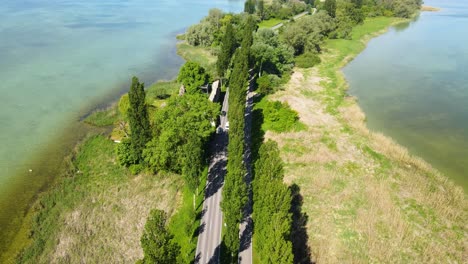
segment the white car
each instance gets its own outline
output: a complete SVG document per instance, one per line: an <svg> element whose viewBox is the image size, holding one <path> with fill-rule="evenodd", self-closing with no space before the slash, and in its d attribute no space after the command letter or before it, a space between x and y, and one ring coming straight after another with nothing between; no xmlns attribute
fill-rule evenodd
<svg viewBox="0 0 468 264"><path fill-rule="evenodd" d="M229 121L227 121L225 125L225 130L229 130Z"/></svg>

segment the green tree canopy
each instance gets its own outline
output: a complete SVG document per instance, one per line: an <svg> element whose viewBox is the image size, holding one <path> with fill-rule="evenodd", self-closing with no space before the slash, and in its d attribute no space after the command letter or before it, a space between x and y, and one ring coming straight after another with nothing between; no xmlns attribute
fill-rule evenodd
<svg viewBox="0 0 468 264"><path fill-rule="evenodd" d="M127 115L130 127L130 144L134 154L137 158L139 162L142 160L142 152L145 147L146 143L151 140L151 133L147 107L145 103L145 97L144 84L139 82L138 77L133 77L131 86L128 94L129 100L129 107L127 113Z"/></svg>
<svg viewBox="0 0 468 264"><path fill-rule="evenodd" d="M324 4L323 5L324 10L332 17L334 18L336 13L336 0L325 0Z"/></svg>
<svg viewBox="0 0 468 264"><path fill-rule="evenodd" d="M222 39L222 42L221 51L218 56L217 67L217 71L219 75L219 76L224 77L225 73L228 68L237 45L234 29L231 23L230 23L228 24L227 24L225 33Z"/></svg>
<svg viewBox="0 0 468 264"><path fill-rule="evenodd" d="M312 16L307 16L293 23L290 23L286 25L281 36L284 42L295 49L295 54L298 55L308 51L316 52L320 50L320 44L325 37L336 28L334 20L324 11L320 11Z"/></svg>
<svg viewBox="0 0 468 264"><path fill-rule="evenodd" d="M293 65L294 53L294 49L280 42L277 34L273 30L269 29L259 29L255 35L253 44L251 48L251 53L254 59L255 65L259 72L265 71L268 73L277 74L281 74L292 69Z"/></svg>
<svg viewBox="0 0 468 264"><path fill-rule="evenodd" d="M159 264L176 263L177 256L180 254L180 246L173 241L173 235L166 229L167 221L167 216L165 212L161 210L152 210L147 220L142 238L141 239L141 243L144 253L144 258L139 262L146 264Z"/></svg>
<svg viewBox="0 0 468 264"><path fill-rule="evenodd" d="M205 84L209 81L209 76L206 72L204 68L195 62L189 61L184 64L180 70L178 77L178 81L183 84L185 88L187 93L192 94L196 93L200 91L200 87Z"/></svg>
<svg viewBox="0 0 468 264"><path fill-rule="evenodd" d="M256 10L256 1L254 0L247 0L244 4L244 12L251 14L254 14Z"/></svg>
<svg viewBox="0 0 468 264"><path fill-rule="evenodd" d="M260 263L293 263L292 244L289 238L292 220L290 212L292 197L289 189L283 182L283 164L279 155L279 151L276 143L270 140L262 144L259 150L259 155L254 167L255 176L253 184L254 198L253 219L255 224L254 241L254 246L259 257Z"/></svg>
<svg viewBox="0 0 468 264"><path fill-rule="evenodd" d="M214 127L210 124L216 117L219 112L219 105L208 101L204 95L200 94L187 94L183 96L175 96L170 98L165 106L156 112L154 121L153 132L155 136L152 141L148 143L147 147L144 152L144 158L150 169L154 171L165 170L182 173L185 180L189 187L193 190L198 186L199 174L203 166L204 146L210 135L214 132Z"/></svg>

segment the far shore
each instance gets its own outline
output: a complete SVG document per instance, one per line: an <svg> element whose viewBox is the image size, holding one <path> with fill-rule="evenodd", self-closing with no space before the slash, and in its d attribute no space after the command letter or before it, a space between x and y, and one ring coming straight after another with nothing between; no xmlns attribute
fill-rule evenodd
<svg viewBox="0 0 468 264"><path fill-rule="evenodd" d="M421 11L432 12L437 12L441 10L441 8L435 7L424 5L421 6Z"/></svg>

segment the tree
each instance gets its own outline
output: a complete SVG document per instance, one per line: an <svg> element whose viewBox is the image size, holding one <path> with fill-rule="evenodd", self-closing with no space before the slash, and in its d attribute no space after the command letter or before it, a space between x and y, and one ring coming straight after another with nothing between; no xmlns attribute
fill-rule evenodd
<svg viewBox="0 0 468 264"><path fill-rule="evenodd" d="M393 2L393 6L392 6L395 16L399 17L408 18L412 16L421 5L422 0L394 0Z"/></svg>
<svg viewBox="0 0 468 264"><path fill-rule="evenodd" d="M210 135L214 132L214 128L211 123L216 117L219 112L219 105L208 101L204 95L200 94L187 94L183 96L174 96L169 99L165 107L157 111L154 118L153 133L156 136L148 143L143 155L148 166L152 171L164 170L181 173L192 191L194 191L198 185L200 173L198 173L203 166L204 146Z"/></svg>
<svg viewBox="0 0 468 264"><path fill-rule="evenodd" d="M282 34L282 38L285 43L294 48L296 56L308 51L316 52L320 51L320 44L325 37L336 28L336 26L333 18L328 15L326 11L320 11L312 16L307 16L293 23L286 24Z"/></svg>
<svg viewBox="0 0 468 264"><path fill-rule="evenodd" d="M357 8L361 8L362 6L362 4L363 0L351 0L351 1L356 7Z"/></svg>
<svg viewBox="0 0 468 264"><path fill-rule="evenodd" d="M137 153L134 152L134 148L132 148L132 145L130 139L126 138L125 138L120 142L122 143L118 144L116 150L119 162L120 165L123 166L128 167L139 162L139 158L137 154Z"/></svg>
<svg viewBox="0 0 468 264"><path fill-rule="evenodd" d="M222 42L221 51L218 57L217 65L217 69L219 76L224 77L225 73L228 68L237 45L234 29L231 23L229 23L226 27L226 31L223 37Z"/></svg>
<svg viewBox="0 0 468 264"><path fill-rule="evenodd" d="M132 77L132 84L128 93L130 106L129 106L127 114L130 127L130 144L132 151L132 155L135 155L139 164L142 160L142 153L145 146L151 139L151 133L148 112L145 102L145 97L144 84L139 82L138 77Z"/></svg>
<svg viewBox="0 0 468 264"><path fill-rule="evenodd" d="M208 21L207 23L206 21L192 26L187 30L186 37L187 42L191 45L196 46L202 46L206 47L211 45L213 43L215 34L214 35L215 29Z"/></svg>
<svg viewBox="0 0 468 264"><path fill-rule="evenodd" d="M151 210L150 214L146 222L144 232L141 238L141 243L144 253L144 258L139 262L146 264L159 264L176 263L177 256L180 254L180 246L173 241L173 235L166 229L167 221L167 216L165 212L161 210Z"/></svg>
<svg viewBox="0 0 468 264"><path fill-rule="evenodd" d="M258 70L261 76L263 70L268 73L281 74L292 69L294 56L294 50L290 47L280 42L277 34L273 30L269 29L261 29L257 31L254 37L254 42L251 48L251 53L254 59L255 65Z"/></svg>
<svg viewBox="0 0 468 264"><path fill-rule="evenodd" d="M259 0L257 3L257 13L261 20L264 20L265 18L265 11L264 0Z"/></svg>
<svg viewBox="0 0 468 264"><path fill-rule="evenodd" d="M248 13L249 14L254 14L255 12L255 7L256 3L255 0L247 0L244 5L244 12Z"/></svg>
<svg viewBox="0 0 468 264"><path fill-rule="evenodd" d="M224 216L224 221L226 225L226 231L224 235L224 241L228 250L231 255L231 262L237 262L236 256L240 246L239 235L239 225L243 215L243 211L247 198L247 187L244 180L246 174L246 170L244 162L244 121L246 97L248 73L250 61L250 50L253 40L253 32L256 28L256 23L250 15L246 20L243 28L241 46L234 54L233 69L230 77L229 104L229 122L230 122L228 151L229 155L227 166L227 174L225 178L224 188L222 193L223 197L221 204Z"/></svg>
<svg viewBox="0 0 468 264"><path fill-rule="evenodd" d="M270 140L262 144L259 150L258 157L254 167L253 195L254 199L253 218L255 224L254 241L254 246L259 257L260 263L293 263L292 244L289 238L292 221L290 210L292 198L289 188L283 182L283 164L279 155L279 151L276 143Z"/></svg>
<svg viewBox="0 0 468 264"><path fill-rule="evenodd" d="M187 141L182 147L181 151L181 155L182 175L187 185L192 192L196 191L200 183L200 177L204 166L203 160L204 154L202 141L199 137L192 135L187 137Z"/></svg>
<svg viewBox="0 0 468 264"><path fill-rule="evenodd" d="M183 84L188 94L192 94L200 92L200 87L208 82L209 77L204 68L197 63L196 62L188 61L182 67L179 73L178 77L178 81Z"/></svg>
<svg viewBox="0 0 468 264"><path fill-rule="evenodd" d="M324 8L330 16L334 18L336 13L336 0L325 0L324 4Z"/></svg>

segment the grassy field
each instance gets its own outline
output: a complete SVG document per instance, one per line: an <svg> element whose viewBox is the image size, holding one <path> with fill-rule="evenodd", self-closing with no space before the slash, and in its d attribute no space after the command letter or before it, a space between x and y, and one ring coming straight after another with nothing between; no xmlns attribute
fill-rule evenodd
<svg viewBox="0 0 468 264"><path fill-rule="evenodd" d="M216 66L217 56L213 55L210 48L192 46L185 42L181 42L177 44L177 54L187 61L192 61L197 63L204 67L211 76L216 76Z"/></svg>
<svg viewBox="0 0 468 264"><path fill-rule="evenodd" d="M100 127L105 126L110 126L114 124L121 118L118 109L117 104L113 104L113 105L106 109L103 109L97 110L93 112L88 116L84 119L84 122L91 125Z"/></svg>
<svg viewBox="0 0 468 264"><path fill-rule="evenodd" d="M186 187L183 188L181 204L177 207L178 209L177 213L172 217L169 225L169 229L175 236L175 240L181 247L181 255L179 256L178 263L190 263L194 260L198 237L197 231L200 225L201 218L201 214L203 207L204 196L205 192L206 178L208 174L208 167L203 172L201 177L200 184L197 195L194 197L193 193ZM193 202L195 197L195 203Z"/></svg>
<svg viewBox="0 0 468 264"><path fill-rule="evenodd" d="M286 20L283 20L275 18L270 18L272 19L264 20L262 21L258 24L259 28L270 28L276 25L285 21Z"/></svg>
<svg viewBox="0 0 468 264"><path fill-rule="evenodd" d="M175 81L159 81L154 83L150 86L146 88L146 100L148 104L153 104L155 100L160 100L165 99L169 97L174 94L177 94L179 90L180 86L180 84Z"/></svg>
<svg viewBox="0 0 468 264"><path fill-rule="evenodd" d="M304 199L302 209L306 213L308 242L313 260L319 263L463 263L468 258L466 233L467 204L464 192L422 160L409 154L407 150L383 135L370 132L365 125L365 116L354 99L346 96L347 84L340 70L343 66L364 49L368 40L384 31L390 25L400 20L392 18L373 18L354 29L352 40L329 40L324 46L321 65L310 69L296 69L290 80L282 90L271 96L271 100L286 102L299 114L300 121L308 127L304 130L281 133L267 131L264 138L278 141L285 164L285 181L289 184L297 184Z"/></svg>
<svg viewBox="0 0 468 264"><path fill-rule="evenodd" d="M194 258L197 241L196 231L199 226L207 171L204 171L197 197L193 195L184 185L180 175L160 172L156 175L142 174L134 176L125 168L118 165L115 152L115 142L102 135L96 135L89 138L77 147L74 154L68 160L68 169L51 190L41 195L28 216L25 226L32 227L30 231L21 233L31 235L27 237L18 237L14 244L15 248L25 248L20 263L77 263L81 262L100 263L133 263L144 256L140 244L140 238L148 215L151 209L158 208L166 211L170 218L169 228L175 236L175 240L181 247L181 254L178 263L190 263ZM164 105L167 98L178 92L179 84L174 81L159 81L146 88L147 104L156 109ZM123 120L116 103L109 108L95 111L83 121L94 126L105 126L116 125L114 131L120 129L116 124ZM2 263L14 263L14 257L10 254ZM195 198L195 209L193 200Z"/></svg>
<svg viewBox="0 0 468 264"><path fill-rule="evenodd" d="M79 263L83 262L96 263L133 263L144 255L140 246L140 239L149 211L154 208L165 210L171 217L175 212L176 208L181 202L181 194L180 190L183 183L178 175L163 173L156 175L148 175L144 174L133 176L129 174L128 170L118 165L115 158L115 144L106 137L98 135L91 137L79 146L70 164L70 168L50 191L42 195L34 206L33 211L31 237L31 244L23 253L22 263Z"/></svg>

